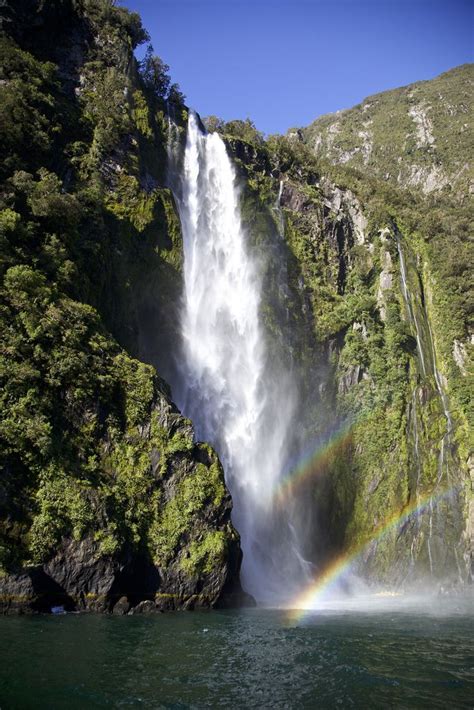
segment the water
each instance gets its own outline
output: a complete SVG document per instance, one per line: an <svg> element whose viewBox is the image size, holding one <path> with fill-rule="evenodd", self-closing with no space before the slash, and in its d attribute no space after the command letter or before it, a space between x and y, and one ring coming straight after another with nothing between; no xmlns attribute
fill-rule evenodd
<svg viewBox="0 0 474 710"><path fill-rule="evenodd" d="M437 396L446 421L446 428L439 441L428 444L437 448L438 470L433 489L449 488L455 483L459 485L456 472L459 468L452 434L453 424L447 396L442 376L438 368L436 349L429 316L423 297L421 284L413 293L410 287L410 273L412 283L416 283L418 275L412 256L409 250L406 257L399 238L397 244L399 258L402 292L409 321L416 337L418 355L420 366L420 385L432 389ZM427 510L427 528L425 536L430 573L433 578L450 567L452 577L456 574L461 584L468 574L467 565L461 565L457 548L453 545L452 552L447 559L444 549L444 540L447 529L452 526L458 531L457 538L461 538L463 524L462 504L459 500L448 508L431 500ZM418 394L419 389L418 385L414 387L410 410L410 414L413 437L413 452L416 469L416 483L414 493L418 497L423 466L420 442L419 421L423 422L423 414ZM417 535L423 544L423 533L418 523ZM428 443L425 439L424 446Z"/></svg>
<svg viewBox="0 0 474 710"><path fill-rule="evenodd" d="M412 299L408 285L407 271L405 261L404 254L399 240L397 240L397 246L399 257L403 294L410 322L414 327L418 353L420 360L423 375L427 377L427 371L421 334L421 330L416 315L416 307L412 304Z"/></svg>
<svg viewBox="0 0 474 710"><path fill-rule="evenodd" d="M280 180L279 185L279 189L277 197L272 209L275 216L278 234L283 240L285 231L285 223L283 213L281 207L281 200L283 192L283 187L284 185L283 180Z"/></svg>
<svg viewBox="0 0 474 710"><path fill-rule="evenodd" d="M170 162L180 170L170 179L176 198L182 227L184 255L184 291L181 321L183 341L178 380L172 383L173 393L181 410L194 421L197 438L212 442L220 455L234 504L233 521L241 535L243 552L242 581L245 589L261 600L293 593L293 586L305 584L308 580L304 560L298 548L298 535L291 517L291 500L285 510L276 509L273 500L275 488L283 473L295 410L295 387L290 374L279 367L277 354L268 352L261 314L262 263L243 228L240 212L240 196L233 165L227 154L224 143L217 133L207 135L200 130L197 117L190 113L184 159Z"/></svg>
<svg viewBox="0 0 474 710"><path fill-rule="evenodd" d="M181 710L188 708L338 708L441 708L472 708L474 695L474 625L472 608L460 603L455 607L438 606L435 614L414 609L383 610L372 613L366 611L328 610L292 622L284 611L256 609L239 612L185 612L147 617L67 616L0 619L0 707L4 710L19 708L23 710L71 710L87 708L163 708Z"/></svg>

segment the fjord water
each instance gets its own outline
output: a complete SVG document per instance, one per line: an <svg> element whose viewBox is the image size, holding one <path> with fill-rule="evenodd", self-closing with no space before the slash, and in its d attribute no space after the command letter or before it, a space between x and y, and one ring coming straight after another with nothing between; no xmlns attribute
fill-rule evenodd
<svg viewBox="0 0 474 710"><path fill-rule="evenodd" d="M279 367L277 354L268 354L260 313L262 280L258 252L250 244L240 215L240 198L234 167L218 134L207 134L201 130L197 117L190 113L184 157L170 179L178 206L183 236L184 260L184 291L181 319L183 346L178 380L172 383L174 397L183 413L191 418L198 438L212 443L219 453L233 500L233 522L241 536L243 553L242 581L244 588L260 600L268 600L283 595L289 596L308 581L307 566L300 553L298 535L289 504L285 511L274 511L273 500L275 488L282 475L294 420L297 390L289 373Z"/></svg>
<svg viewBox="0 0 474 710"><path fill-rule="evenodd" d="M120 707L185 709L190 708L331 708L427 708L472 708L474 693L474 620L472 603L439 600L431 613L426 602L421 611L415 607L366 612L325 611L290 620L285 611L258 609L239 611L180 612L146 617L83 616L3 618L0 651L0 707L4 710L15 708L49 710Z"/></svg>

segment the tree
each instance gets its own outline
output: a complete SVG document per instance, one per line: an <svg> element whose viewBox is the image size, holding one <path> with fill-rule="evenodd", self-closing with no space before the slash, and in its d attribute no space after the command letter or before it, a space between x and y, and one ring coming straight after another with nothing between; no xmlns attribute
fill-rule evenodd
<svg viewBox="0 0 474 710"><path fill-rule="evenodd" d="M185 96L180 89L179 85L177 83L173 83L169 89L167 100L172 103L177 104L184 105L186 97Z"/></svg>
<svg viewBox="0 0 474 710"><path fill-rule="evenodd" d="M144 58L139 65L140 73L146 87L158 97L166 100L170 90L171 79L169 73L169 66L158 56L154 54L153 45L149 44Z"/></svg>
<svg viewBox="0 0 474 710"><path fill-rule="evenodd" d="M264 138L262 133L258 131L253 122L248 117L244 120L240 120L238 119L227 122L224 127L224 132L237 138L239 138L250 143L261 145L264 143Z"/></svg>
<svg viewBox="0 0 474 710"><path fill-rule="evenodd" d="M224 128L225 122L218 117L214 115L209 116L204 118L203 122L206 128L209 133L222 132Z"/></svg>

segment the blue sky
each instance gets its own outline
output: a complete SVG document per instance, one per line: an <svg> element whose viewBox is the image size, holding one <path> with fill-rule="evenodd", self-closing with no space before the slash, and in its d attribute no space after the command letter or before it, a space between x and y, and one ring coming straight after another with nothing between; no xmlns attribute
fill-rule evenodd
<svg viewBox="0 0 474 710"><path fill-rule="evenodd" d="M124 0L121 4L139 13L150 35L155 52L171 67L172 79L180 84L189 104L203 116L215 114L226 120L250 117L264 133L285 132L289 127L307 125L319 115L353 106L368 95L423 79L428 79L457 65L473 60L474 4L471 0L220 0Z"/></svg>

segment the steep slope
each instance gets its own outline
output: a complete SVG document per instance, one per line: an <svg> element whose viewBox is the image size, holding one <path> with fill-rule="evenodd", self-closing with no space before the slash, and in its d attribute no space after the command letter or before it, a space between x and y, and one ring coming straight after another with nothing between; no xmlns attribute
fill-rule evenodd
<svg viewBox="0 0 474 710"><path fill-rule="evenodd" d="M370 583L401 586L425 583L427 578L456 585L471 579L473 554L472 437L472 278L469 265L474 257L469 232L469 205L460 206L458 198L427 201L356 171L317 160L305 145L293 138L274 137L265 143L247 130L247 140L230 124L220 126L242 172L244 210L256 247L266 252L268 299L265 305L269 338L291 343L287 367L300 370L301 408L294 420L305 427L306 448L287 479L287 491L314 502L306 553L318 575L331 560L355 558L354 567ZM275 284L276 259L287 285ZM276 316L283 292L287 317Z"/></svg>
<svg viewBox="0 0 474 710"><path fill-rule="evenodd" d="M160 63L150 59L148 78L139 76L132 49L147 37L137 16L102 0L39 3L26 0L2 6L0 113L2 132L2 159L0 167L1 300L0 547L0 605L3 610L49 609L52 604L109 611L123 595L119 611L144 601L152 609L215 605L239 592L240 540L230 521L231 502L217 455L209 446L195 442L191 423L177 412L165 382L158 377L145 350L153 350L153 362L161 364L157 351L173 357L174 311L180 289L181 248L179 226L171 194L164 184L166 168L165 99L176 101L176 112L184 110ZM143 337L142 324L153 321L153 336Z"/></svg>
<svg viewBox="0 0 474 710"><path fill-rule="evenodd" d="M424 193L444 191L467 195L474 184L473 165L469 162L474 150L473 142L474 86L474 65L468 64L451 70L432 80L419 82L397 89L370 96L353 108L317 118L309 127L293 131L317 156L335 163L347 165L402 187L420 188Z"/></svg>

